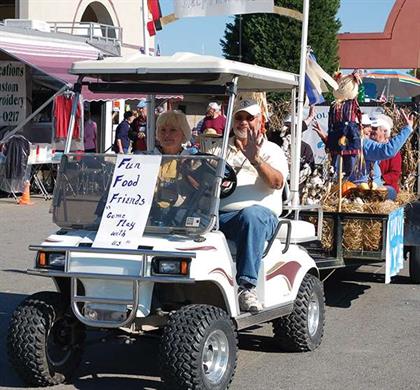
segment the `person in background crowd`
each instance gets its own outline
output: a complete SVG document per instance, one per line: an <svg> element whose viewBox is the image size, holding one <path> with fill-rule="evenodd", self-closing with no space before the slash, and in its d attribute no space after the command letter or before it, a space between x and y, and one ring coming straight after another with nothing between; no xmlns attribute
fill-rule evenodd
<svg viewBox="0 0 420 390"><path fill-rule="evenodd" d="M115 152L121 154L127 154L130 144L130 140L128 136L128 133L130 129L131 124L135 118L135 117L132 111L126 111L124 114L124 119L117 127L115 136L114 149Z"/></svg>
<svg viewBox="0 0 420 390"><path fill-rule="evenodd" d="M201 125L198 129L199 134L205 133L206 129L215 129L218 135L223 135L224 130L226 122L226 117L221 114L221 106L214 102L210 102L207 108L206 115L203 119Z"/></svg>
<svg viewBox="0 0 420 390"><path fill-rule="evenodd" d="M366 114L362 114L361 127L362 131L364 136L369 138L372 130L371 123L372 123L370 117Z"/></svg>
<svg viewBox="0 0 420 390"><path fill-rule="evenodd" d="M361 168L358 172L352 172L348 179L355 184L368 183L370 178L379 187L383 185L381 177L381 173L378 161L385 160L393 157L399 151L413 131L413 116L406 114L404 110L400 110L401 114L405 121L405 125L398 134L391 138L385 143L380 143L370 138L365 138L362 145L364 162ZM372 133L379 128L392 128L392 119L383 114L372 121ZM318 123L314 123L314 128L325 143L329 136ZM393 196L389 191L388 196Z"/></svg>
<svg viewBox="0 0 420 390"><path fill-rule="evenodd" d="M88 118L84 125L84 148L86 153L96 153L96 148L97 130L97 126L96 122L92 120L90 111L87 115Z"/></svg>
<svg viewBox="0 0 420 390"><path fill-rule="evenodd" d="M269 141L274 142L282 148L286 137L288 137L288 142L289 142L291 131L291 124L292 118L290 114L284 119L282 128L279 132L278 130L269 131L267 135ZM309 144L302 140L301 143L301 150L300 169L301 173L306 167L307 165L310 169L309 175L315 166L315 162L312 148ZM316 111L314 106L310 106L309 110L308 117L302 121L302 132L307 130L308 127L315 117Z"/></svg>
<svg viewBox="0 0 420 390"><path fill-rule="evenodd" d="M147 116L147 104L145 99L141 99L137 106L137 117L133 121L130 129L128 133L128 136L132 142L132 150L134 154L137 154L147 150L146 136Z"/></svg>
<svg viewBox="0 0 420 390"><path fill-rule="evenodd" d="M234 115L234 122L233 126L234 136L229 141L227 161L237 173L237 186L235 191L228 197L221 199L219 218L220 229L227 238L235 242L237 251L236 260L236 278L239 288L239 304L242 311L256 311L261 310L262 306L258 299L256 291L257 279L266 241L270 239L274 233L278 223L278 217L282 210L282 190L288 174L288 164L283 152L279 146L267 140L262 133L263 126L261 108L255 100L242 100Z"/></svg>
<svg viewBox="0 0 420 390"><path fill-rule="evenodd" d="M388 159L380 161L379 165L381 172L384 185L387 189L388 193L388 199L395 200L399 191L399 183L402 171L402 159L399 150L394 156ZM384 115L380 115L372 121L372 126L371 139L379 143L388 143L391 136L391 130L393 126L392 120L388 117Z"/></svg>

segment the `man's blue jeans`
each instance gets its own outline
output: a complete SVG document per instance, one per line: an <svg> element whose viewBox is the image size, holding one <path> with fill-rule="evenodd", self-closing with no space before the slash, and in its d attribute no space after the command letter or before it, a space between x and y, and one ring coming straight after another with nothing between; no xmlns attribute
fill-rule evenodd
<svg viewBox="0 0 420 390"><path fill-rule="evenodd" d="M236 278L238 285L246 286L248 284L256 286L258 277L258 273L264 250L265 244L273 235L277 225L278 219L270 209L259 205L254 205L238 211L220 212L219 217L220 230L225 234L226 238L235 242L237 251L236 258L236 263L237 273Z"/></svg>

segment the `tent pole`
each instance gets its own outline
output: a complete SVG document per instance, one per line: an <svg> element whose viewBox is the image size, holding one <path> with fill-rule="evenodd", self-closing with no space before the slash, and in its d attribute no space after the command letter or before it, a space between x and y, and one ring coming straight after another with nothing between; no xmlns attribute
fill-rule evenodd
<svg viewBox="0 0 420 390"><path fill-rule="evenodd" d="M75 94L72 106L71 114L67 131L67 136L65 145L64 150L64 154L68 154L69 153L71 148L71 144L75 122L76 113L80 98L82 85L81 82L80 77L78 81L74 86L74 90Z"/></svg>
<svg viewBox="0 0 420 390"><path fill-rule="evenodd" d="M305 77L306 69L307 47L309 11L310 0L304 0L303 5L303 12L302 33L301 40L300 63L298 98L296 126L296 135L294 151L294 155L292 155L293 163L291 164L290 189L292 200L292 206L299 206L299 178L301 145L302 135L302 124L303 114Z"/></svg>
<svg viewBox="0 0 420 390"><path fill-rule="evenodd" d="M21 122L13 129L9 132L5 134L4 138L0 141L4 142L19 131L21 129L39 113L53 101L55 97L59 95L67 89L69 88L66 84L51 97L44 102L40 107L33 112Z"/></svg>

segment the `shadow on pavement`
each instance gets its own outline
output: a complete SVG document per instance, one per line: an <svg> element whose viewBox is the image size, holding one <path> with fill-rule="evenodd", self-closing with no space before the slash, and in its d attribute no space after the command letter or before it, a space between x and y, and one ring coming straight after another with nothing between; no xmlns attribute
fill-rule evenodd
<svg viewBox="0 0 420 390"><path fill-rule="evenodd" d="M360 284L360 282L364 282L362 275L369 275L352 270L341 269L338 270L329 278L324 282L324 288L326 301L326 305L332 307L349 308L353 300L357 299L366 292L365 291L371 288L369 285ZM369 274L371 278L373 274Z"/></svg>
<svg viewBox="0 0 420 390"><path fill-rule="evenodd" d="M242 333L242 331L239 335L239 350L254 351L268 353L281 353L283 352L279 346L275 343L273 337L261 335L257 335L249 333Z"/></svg>
<svg viewBox="0 0 420 390"><path fill-rule="evenodd" d="M89 331L82 361L71 381L75 388L82 389L113 389L117 388L132 389L148 388L153 389L163 389L160 377L158 354L158 338L148 337L133 339L132 343L126 344L128 338L97 331ZM6 351L6 341L10 317L18 304L24 299L26 295L1 292L0 297L0 388L23 388L27 387L20 379L9 364Z"/></svg>

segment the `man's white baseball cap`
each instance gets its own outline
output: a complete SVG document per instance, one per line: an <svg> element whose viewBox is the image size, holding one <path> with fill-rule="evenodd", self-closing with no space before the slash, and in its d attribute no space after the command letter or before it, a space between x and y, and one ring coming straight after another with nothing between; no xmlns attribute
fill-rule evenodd
<svg viewBox="0 0 420 390"><path fill-rule="evenodd" d="M367 114L363 114L362 117L361 124L364 126L371 126L372 124L372 122L370 118Z"/></svg>
<svg viewBox="0 0 420 390"><path fill-rule="evenodd" d="M208 109L214 109L215 111L219 111L221 110L221 106L216 102L211 102L210 104L209 102Z"/></svg>
<svg viewBox="0 0 420 390"><path fill-rule="evenodd" d="M259 105L255 100L245 99L240 102L239 106L235 112L234 113L235 116L238 112L244 111L248 113L253 116L257 116L257 115L261 114L261 109Z"/></svg>
<svg viewBox="0 0 420 390"><path fill-rule="evenodd" d="M389 134L393 126L393 122L391 118L383 114L380 114L374 118L372 118L372 121L371 126L376 128L378 127L382 127L387 130L388 135Z"/></svg>

